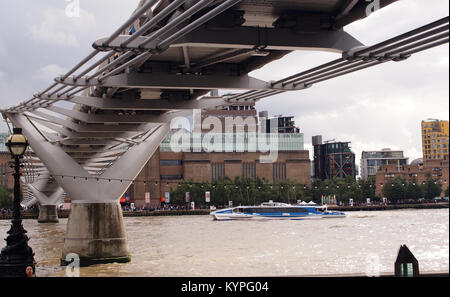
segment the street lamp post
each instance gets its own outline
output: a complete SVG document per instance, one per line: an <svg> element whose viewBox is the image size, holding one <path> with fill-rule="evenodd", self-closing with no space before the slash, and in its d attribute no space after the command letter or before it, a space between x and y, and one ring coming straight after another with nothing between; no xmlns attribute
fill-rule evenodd
<svg viewBox="0 0 450 297"><path fill-rule="evenodd" d="M27 267L31 267L33 271L35 275L35 263L33 249L27 245L29 239L26 235L27 231L22 227L21 208L20 203L21 199L20 184L20 166L20 159L25 152L28 146L28 142L25 136L22 135L22 128L14 128L13 133L6 141L6 145L8 148L14 161L14 191L13 214L11 227L6 238L7 246L1 250L0 257L0 277L4 276L17 277L23 277L27 275L26 273Z"/></svg>

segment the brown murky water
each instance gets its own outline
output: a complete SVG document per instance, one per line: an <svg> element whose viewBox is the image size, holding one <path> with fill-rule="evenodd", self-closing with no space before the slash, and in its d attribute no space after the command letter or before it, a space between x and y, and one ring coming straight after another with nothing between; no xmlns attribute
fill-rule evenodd
<svg viewBox="0 0 450 297"><path fill-rule="evenodd" d="M418 259L421 272L440 272L449 270L449 209L439 210L410 210L367 212L348 212L348 217L343 219L314 220L306 221L214 221L208 216L154 217L125 218L128 238L132 261L125 264L107 264L81 268L80 276L187 276L191 277L204 276L290 276L336 274L366 274L373 275L393 272L396 255L400 244L406 244ZM59 266L67 220L62 218L58 224L39 224L34 220L25 220L24 225L31 239L29 243L35 253L38 276L65 276L65 269ZM0 237L5 238L10 225L9 221L0 221Z"/></svg>

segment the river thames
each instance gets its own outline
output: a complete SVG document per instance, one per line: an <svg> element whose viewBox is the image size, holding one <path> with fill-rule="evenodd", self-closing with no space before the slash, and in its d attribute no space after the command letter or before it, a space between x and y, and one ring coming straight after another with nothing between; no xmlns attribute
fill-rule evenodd
<svg viewBox="0 0 450 297"><path fill-rule="evenodd" d="M393 273L397 252L401 244L406 244L418 260L421 272L449 272L449 209L429 209L427 210L399 210L393 211L347 212L347 218L322 220L290 221L213 221L210 216L138 217L124 217L132 261L125 264L107 264L81 268L80 276L103 276L190 277L298 276L349 275L355 274L372 275ZM24 220L23 224L30 238L29 244L35 252L36 268L37 276L65 276L65 268L59 266L66 227L67 219L60 219L59 224L39 224L34 220ZM0 224L0 235L5 239L11 223L4 219ZM7 244L3 241L1 248Z"/></svg>

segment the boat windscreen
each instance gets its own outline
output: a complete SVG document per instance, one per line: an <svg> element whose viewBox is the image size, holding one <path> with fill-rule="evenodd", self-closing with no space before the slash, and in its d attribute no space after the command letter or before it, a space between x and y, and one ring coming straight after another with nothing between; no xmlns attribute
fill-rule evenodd
<svg viewBox="0 0 450 297"><path fill-rule="evenodd" d="M309 212L307 209L298 207L292 207L288 208L280 207L262 207L260 208L247 208L243 211L249 213L304 213Z"/></svg>

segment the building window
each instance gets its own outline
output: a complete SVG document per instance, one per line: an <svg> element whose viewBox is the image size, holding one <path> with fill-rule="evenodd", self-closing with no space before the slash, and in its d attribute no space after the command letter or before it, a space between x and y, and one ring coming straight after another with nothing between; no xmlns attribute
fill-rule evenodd
<svg viewBox="0 0 450 297"><path fill-rule="evenodd" d="M284 163L273 163L273 178L274 182L278 181L282 182L286 181L286 164Z"/></svg>
<svg viewBox="0 0 450 297"><path fill-rule="evenodd" d="M168 166L183 165L182 160L160 160L160 166Z"/></svg>
<svg viewBox="0 0 450 297"><path fill-rule="evenodd" d="M8 187L8 166L6 165L0 165L0 186L4 187Z"/></svg>
<svg viewBox="0 0 450 297"><path fill-rule="evenodd" d="M162 180L182 180L183 178L183 176L181 175L161 175L160 178Z"/></svg>
<svg viewBox="0 0 450 297"><path fill-rule="evenodd" d="M243 173L243 177L248 178L256 178L256 164L253 162L244 162L242 165Z"/></svg>
<svg viewBox="0 0 450 297"><path fill-rule="evenodd" d="M211 179L213 183L214 183L219 180L224 178L225 176L225 168L224 163L212 163L211 166Z"/></svg>

